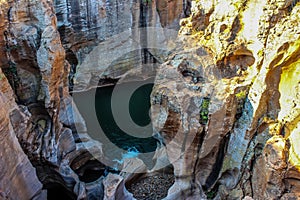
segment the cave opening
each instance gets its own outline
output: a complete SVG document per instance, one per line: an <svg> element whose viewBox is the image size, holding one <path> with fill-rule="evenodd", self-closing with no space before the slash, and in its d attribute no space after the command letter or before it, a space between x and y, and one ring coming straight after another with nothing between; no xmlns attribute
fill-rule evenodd
<svg viewBox="0 0 300 200"><path fill-rule="evenodd" d="M44 185L44 189L48 190L47 191L47 200L55 200L59 199L70 200L76 199L76 197L72 192L68 190L63 186L61 184L55 183L50 183L52 184L48 184Z"/></svg>
<svg viewBox="0 0 300 200"><path fill-rule="evenodd" d="M87 183L90 183L95 181L99 179L100 177L105 176L106 167L101 163L97 160L89 160L83 165L79 168L75 170L76 174L78 174L80 181Z"/></svg>

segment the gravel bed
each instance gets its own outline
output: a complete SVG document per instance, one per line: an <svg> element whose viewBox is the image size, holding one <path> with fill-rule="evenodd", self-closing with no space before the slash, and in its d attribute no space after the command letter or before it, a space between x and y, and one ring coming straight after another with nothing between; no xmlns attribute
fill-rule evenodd
<svg viewBox="0 0 300 200"><path fill-rule="evenodd" d="M134 197L138 200L158 200L162 199L167 196L168 189L172 186L175 180L174 175L170 174L156 174L148 176L141 178L141 179L130 185L130 188L128 188L128 191L132 193Z"/></svg>

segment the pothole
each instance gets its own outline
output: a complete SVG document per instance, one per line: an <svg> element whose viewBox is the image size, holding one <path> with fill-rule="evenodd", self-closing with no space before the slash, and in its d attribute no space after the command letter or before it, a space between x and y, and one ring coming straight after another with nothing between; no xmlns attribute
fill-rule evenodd
<svg viewBox="0 0 300 200"><path fill-rule="evenodd" d="M105 166L101 163L96 160L90 160L81 167L75 171L78 174L80 181L87 183L93 182L100 178L100 177L105 175Z"/></svg>
<svg viewBox="0 0 300 200"><path fill-rule="evenodd" d="M76 199L76 196L69 191L63 186L59 184L55 183L50 183L52 184L46 184L43 188L47 190L47 200L55 200L60 199L69 200Z"/></svg>

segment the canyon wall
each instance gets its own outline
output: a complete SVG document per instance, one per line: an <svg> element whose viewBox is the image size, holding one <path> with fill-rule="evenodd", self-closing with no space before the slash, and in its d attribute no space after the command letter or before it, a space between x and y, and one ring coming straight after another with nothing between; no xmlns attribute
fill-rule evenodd
<svg viewBox="0 0 300 200"><path fill-rule="evenodd" d="M14 100L14 94L5 76L0 68L1 87L0 88L0 110L1 114L0 143L0 175L1 179L0 184L0 199L45 199L47 195L47 191L42 191L42 185L37 176L35 168L33 167L28 158L22 149L19 143L12 125L9 114L15 110L19 109L17 105Z"/></svg>
<svg viewBox="0 0 300 200"><path fill-rule="evenodd" d="M36 1L32 2L22 1L1 1L1 13L0 17L1 27L0 44L1 66L3 73L1 73L1 95L4 99L1 105L6 106L5 111L1 112L4 123L2 127L7 139L2 141L5 147L9 145L11 149L16 149L15 156L0 163L5 174L10 166L10 173L18 172L12 175L4 174L5 179L1 179L1 184L7 183L6 179L18 175L20 180L13 186L6 185L2 190L12 192L19 189L15 194L7 194L8 199L28 199L33 197L42 187L48 190L48 195L53 195L52 189L58 188L65 193L82 198L87 196L84 183L80 181L79 176L74 172L88 161L95 158L88 152L99 152L98 155L102 155L101 144L92 140L87 136L84 122L73 108L68 86L69 64L65 58L65 51L61 43L53 3L49 1ZM28 160L29 159L37 171L38 181L35 172ZM2 159L9 155L4 155L9 152L4 149ZM76 131L75 124L83 128ZM95 189L90 186L91 190L101 190L100 186ZM100 169L104 166L100 163L96 163ZM18 138L19 144L14 138ZM82 143L88 143L85 147ZM6 83L7 78L10 84ZM91 147L91 151L86 150ZM12 181L10 185L16 183ZM19 143L24 151L21 150Z"/></svg>
<svg viewBox="0 0 300 200"><path fill-rule="evenodd" d="M163 143L166 144L166 150L158 155L167 157L174 167L176 181L169 191L170 199L180 198L191 199L213 198L218 199L241 199L247 196L256 199L298 199L300 194L299 187L299 152L296 147L299 142L299 26L299 13L300 5L295 1L254 1L193 1L191 17L181 20L180 39L183 43L182 49L173 54L169 61L160 66L156 80L156 84L152 93L152 111L155 130L161 134Z"/></svg>
<svg viewBox="0 0 300 200"><path fill-rule="evenodd" d="M0 1L0 102L1 108L0 147L0 196L5 199L45 199L47 189L50 197L59 189L70 197L81 199L134 199L126 189L124 183L129 177L114 174L104 177L107 167L102 163L110 163L102 152L102 144L90 138L84 121L74 106L69 91L84 90L97 86L99 79L119 79L135 64L154 61L159 63L151 99L151 114L155 136L159 134L160 146L155 154L156 164L154 169L160 169L164 161L171 163L174 169L175 182L169 190L167 199L300 199L300 184L299 119L300 96L299 63L300 5L295 1L280 1L272 0L260 2L256 0L206 1L79 1L60 0L54 1ZM145 38L139 37L141 30L151 31L147 26L177 31L179 18L189 16L180 21L179 39L165 46L167 53L152 49L140 50L152 44L145 44ZM100 60L93 52L108 52L118 58L113 64ZM84 174L89 168L97 171L99 176L90 181ZM133 44L137 40L137 51L124 55L123 49ZM104 43L115 35L119 36L116 43ZM155 39L158 45L164 40ZM96 59L92 66L90 58ZM162 36L168 37L165 31ZM191 13L189 8L192 3Z"/></svg>
<svg viewBox="0 0 300 200"><path fill-rule="evenodd" d="M166 52L151 49L155 44L159 45L166 39L162 36L167 34L162 32L159 34L147 29L147 27L169 29L173 30L173 36L176 35L179 28L179 19L188 15L190 8L190 1L173 0L169 1L134 0L118 1L72 1L65 0L61 1L55 1L55 8L58 21L58 27L63 45L66 50L66 58L71 65L70 82L72 90L74 82L76 85L75 91L87 90L93 82L97 86L99 80L104 73L106 77L114 79L119 77L134 66L144 62L163 62ZM148 37L153 37L150 42Z"/></svg>
<svg viewBox="0 0 300 200"><path fill-rule="evenodd" d="M1 182L0 186L1 198L14 199L46 199L48 189L48 198L62 197L83 199L98 198L112 198L116 195L123 199L133 199L124 187L124 182L122 177L115 175L104 178L104 173L107 168L101 161L108 163L113 161L106 161L102 151L102 144L90 138L83 120L73 103L69 90L72 91L73 77L76 71L76 66L81 64L86 56L102 41L113 35L128 29L134 29L151 25L160 26L159 15L156 10L155 1L148 5L146 2L90 1L41 1L0 1L0 31L1 95L3 109L1 111L1 145ZM164 27L174 22L183 11L182 6L164 23ZM85 172L90 169L97 171L98 175L91 180L87 178ZM134 61L144 59L138 51L138 59L134 58ZM117 194L110 192L112 186L116 188ZM89 83L90 78L82 77ZM168 4L164 4L164 9L168 9ZM83 69L90 75L90 70ZM79 76L85 74L78 72Z"/></svg>

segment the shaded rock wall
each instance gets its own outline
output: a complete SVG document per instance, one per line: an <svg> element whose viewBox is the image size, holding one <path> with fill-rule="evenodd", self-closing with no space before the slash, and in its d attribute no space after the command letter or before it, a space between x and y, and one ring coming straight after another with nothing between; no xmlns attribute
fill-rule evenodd
<svg viewBox="0 0 300 200"><path fill-rule="evenodd" d="M74 90L81 90L90 88L89 84L93 85L94 81L97 84L102 75L103 71L107 68L112 68L105 71L105 76L111 78L118 78L132 67L145 62L163 62L167 52L162 50L160 51L151 49L156 41L157 44L164 42L166 36L163 32L157 33L151 30L147 31L147 27L151 27L171 29L176 33L179 28L179 19L189 14L190 6L190 2L185 0L159 1L130 0L122 1L55 1L55 9L58 21L58 29L61 35L63 45L66 50L66 58L71 65L70 83L72 88L74 83L78 87ZM93 59L97 59L100 63L93 62ZM109 64L105 59L111 58ZM95 55L89 55L93 50ZM154 36L149 41L149 37ZM91 56L96 56L96 58L91 58ZM86 58L87 54L90 57Z"/></svg>
<svg viewBox="0 0 300 200"><path fill-rule="evenodd" d="M101 144L90 139L86 132L85 124L72 102L68 86L68 77L70 66L65 57L65 51L61 43L60 35L57 29L57 21L52 1L11 1L9 2L1 2L1 30L0 43L2 44L0 52L1 56L1 67L4 73L1 77L1 86L6 84L5 91L10 93L10 102L17 101L17 105L3 112L4 122L8 124L10 119L10 131L4 131L8 137L7 142L13 142L12 134L14 133L25 152L37 171L37 175L45 189L59 188L71 197L85 198L90 192L101 191L101 185L90 187L86 191L85 184L79 178L80 168L90 160L95 158L88 152L93 152L102 157ZM35 180L33 175L23 182L32 189L16 191L16 195L23 191L25 195L14 199L28 199L40 190L40 182ZM20 170L28 171L30 176L35 171L20 152L19 159L23 159L24 165L21 165ZM4 170L14 164L18 167L18 161L13 160L0 163ZM103 171L104 165L98 161L96 168ZM11 186L11 192L16 187L22 188L18 184ZM7 86L5 77L7 77L11 87ZM75 124L83 128L75 130ZM14 178L14 175L8 175L4 178ZM21 172L19 181L23 180ZM15 143L12 147L18 147ZM86 150L91 147L91 151ZM1 184L6 184L5 180ZM0 127L8 127L4 125Z"/></svg>
<svg viewBox="0 0 300 200"><path fill-rule="evenodd" d="M189 0L185 0L181 1L177 0L165 1L160 1L156 0L156 9L160 17L160 22L163 27L174 28L176 29L179 28L179 20L182 18L188 17L190 15L191 1Z"/></svg>
<svg viewBox="0 0 300 200"><path fill-rule="evenodd" d="M12 126L12 123L9 117L11 111L19 108L15 102L13 92L5 76L0 68L1 87L0 85L0 118L1 122L0 129L0 175L1 179L0 184L0 199L42 199L46 198L47 192L42 190L43 186L37 177L35 168L33 167L25 153L23 151L17 139L16 134Z"/></svg>

